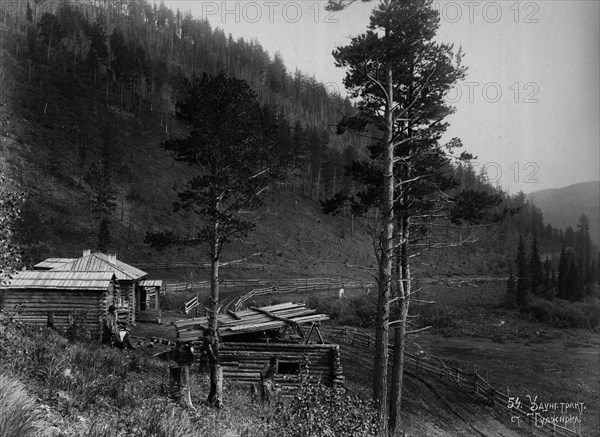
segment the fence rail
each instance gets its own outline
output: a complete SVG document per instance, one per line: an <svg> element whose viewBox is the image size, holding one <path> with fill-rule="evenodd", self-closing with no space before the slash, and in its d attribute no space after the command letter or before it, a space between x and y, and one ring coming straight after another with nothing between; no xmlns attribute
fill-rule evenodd
<svg viewBox="0 0 600 437"><path fill-rule="evenodd" d="M199 305L198 297L197 296L188 301L189 302L185 302L184 309L184 313L187 314L194 308L198 307Z"/></svg>
<svg viewBox="0 0 600 437"><path fill-rule="evenodd" d="M132 263L131 265L137 268L144 269L165 269L192 268L211 269L211 263L178 262L147 262L145 263ZM233 267L243 269L259 269L264 267L263 264L244 262L230 262L221 264L221 267Z"/></svg>
<svg viewBox="0 0 600 437"><path fill-rule="evenodd" d="M530 432L543 431L552 436L563 436L568 437L581 436L581 422L573 421L573 430L567 427L546 419L537 411L537 407L531 404L528 398L515 398L498 390L491 385L488 379L480 375L475 368L471 372L447 366L441 359L413 353L405 352L405 364L412 366L417 374L424 374L459 385L473 396L486 402L491 406L501 408L508 411L511 417L511 422L516 422L520 428L522 423L527 426ZM371 334L360 332L356 328L324 326L319 329L331 341L343 342L365 349L375 349L375 337ZM393 355L393 345L389 345L390 362Z"/></svg>
<svg viewBox="0 0 600 437"><path fill-rule="evenodd" d="M276 287L280 292L303 291L314 291L334 288L332 287L357 288L361 287L368 288L375 288L377 284L358 281L352 279L341 277L322 277L318 278L303 278L279 280L275 279L242 279L220 280L219 285L223 288L257 288L265 290L270 289L272 292L264 291L264 294L271 294L276 293ZM475 286L485 283L503 281L506 279L498 277L480 277L456 278L450 277L448 278L427 278L421 279L421 284L439 284L451 286L459 286L464 285ZM190 281L184 282L163 283L163 292L194 292L210 289L210 281Z"/></svg>
<svg viewBox="0 0 600 437"><path fill-rule="evenodd" d="M307 291L329 289L336 287L352 288L365 287L375 287L375 283L366 283L339 277L332 278L328 277L324 278L302 278L281 280L273 279L246 279L224 280L219 281L220 288L252 288L251 293L255 291L254 289L265 290L270 290L270 292L264 291L264 294L283 293L297 291ZM164 293L189 292L195 292L210 289L210 281L196 281L192 282L175 282L171 283L165 282L162 288Z"/></svg>
<svg viewBox="0 0 600 437"><path fill-rule="evenodd" d="M300 279L288 281L282 281L283 285L278 285L254 289L240 296L237 300L232 303L234 310L237 311L248 301L254 298L267 295L301 292L319 291L343 288L349 289L354 288L363 288L374 287L376 284L350 280L344 280L340 278L312 278L308 279Z"/></svg>

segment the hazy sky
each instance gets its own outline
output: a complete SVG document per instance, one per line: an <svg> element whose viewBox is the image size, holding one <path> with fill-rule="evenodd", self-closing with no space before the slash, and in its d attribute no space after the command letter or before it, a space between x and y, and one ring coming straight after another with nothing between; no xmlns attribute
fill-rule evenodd
<svg viewBox="0 0 600 437"><path fill-rule="evenodd" d="M468 67L467 78L448 96L458 110L449 120L451 125L446 138L461 137L466 150L478 156L476 165L486 168L489 178L514 194L518 189L527 192L570 185L574 183L600 179L600 31L600 4L597 0L543 1L441 1L433 2L442 15L438 41L453 43L465 51L464 64ZM167 6L191 11L194 16L207 18L212 25L232 34L234 38L257 39L271 55L280 52L290 72L297 68L343 93L344 69L335 68L331 53L335 47L348 44L349 38L365 31L370 11L378 2L364 3L358 1L345 11L332 14L323 10L326 2L314 0L280 1L229 1L169 0Z"/></svg>

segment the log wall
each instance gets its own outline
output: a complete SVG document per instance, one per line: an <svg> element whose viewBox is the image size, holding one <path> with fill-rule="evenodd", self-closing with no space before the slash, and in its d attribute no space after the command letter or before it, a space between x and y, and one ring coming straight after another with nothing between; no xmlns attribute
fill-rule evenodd
<svg viewBox="0 0 600 437"><path fill-rule="evenodd" d="M22 312L18 319L25 323L36 325L46 326L49 312L53 312L55 327L64 333L69 323L69 316L82 311L85 315L83 321L95 338L100 338L102 330L102 323L107 300L107 292L92 290L59 290L37 289L20 289L16 290L6 289L4 293L4 308L10 311L14 310L16 306L22 305Z"/></svg>
<svg viewBox="0 0 600 437"><path fill-rule="evenodd" d="M219 352L220 363L222 367L225 380L240 383L258 383L260 379L260 372L271 357L276 356L281 363L300 363L300 374L284 374L277 372L275 382L284 393L296 390L303 381L310 384L321 384L331 387L341 387L344 383L340 358L339 346L334 344L316 345L291 344L283 343L222 343Z"/></svg>

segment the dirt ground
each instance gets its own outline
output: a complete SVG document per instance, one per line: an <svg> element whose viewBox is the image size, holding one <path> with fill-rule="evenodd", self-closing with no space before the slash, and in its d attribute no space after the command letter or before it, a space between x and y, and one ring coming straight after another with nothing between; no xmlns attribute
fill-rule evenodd
<svg viewBox="0 0 600 437"><path fill-rule="evenodd" d="M453 310L457 321L456 326L417 335L413 340L431 354L443 358L445 362L464 369L476 367L479 373L488 375L491 384L498 389L515 397L536 399L536 403L558 404L558 408L551 408L545 414L567 417L573 415L578 416L578 409L565 407L570 404L583 403L584 407L581 417L582 435L594 435L600 426L600 333L581 329L564 329L538 323L515 311L506 311L499 306L505 289L500 285L474 288L466 287L451 289L444 287L432 287L422 297L436 300L437 304ZM563 412L559 404L565 404Z"/></svg>

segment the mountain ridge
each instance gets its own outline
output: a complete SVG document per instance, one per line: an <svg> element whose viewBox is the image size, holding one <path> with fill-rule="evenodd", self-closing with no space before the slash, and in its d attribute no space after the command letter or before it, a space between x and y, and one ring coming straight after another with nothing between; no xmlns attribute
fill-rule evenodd
<svg viewBox="0 0 600 437"><path fill-rule="evenodd" d="M564 229L570 226L575 230L577 222L581 214L586 214L590 221L590 235L592 239L596 244L600 243L600 180L573 184L565 187L540 190L527 194L527 198L531 200L536 206L540 208L544 216L546 223L550 223L555 227Z"/></svg>

